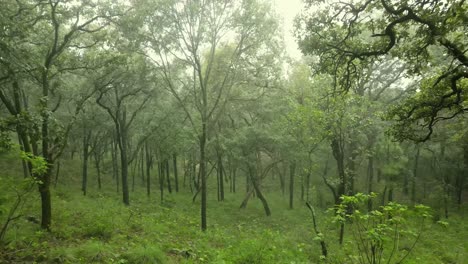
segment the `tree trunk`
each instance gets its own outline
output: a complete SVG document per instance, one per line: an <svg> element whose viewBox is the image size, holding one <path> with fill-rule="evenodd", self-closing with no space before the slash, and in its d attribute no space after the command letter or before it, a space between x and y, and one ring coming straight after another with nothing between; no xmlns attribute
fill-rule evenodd
<svg viewBox="0 0 468 264"><path fill-rule="evenodd" d="M118 150L117 135L116 133L112 142L112 148L111 152L113 173L113 179L115 180L116 184L116 190L118 194L120 192L119 183L120 182L119 177L119 168L117 156L118 156Z"/></svg>
<svg viewBox="0 0 468 264"><path fill-rule="evenodd" d="M55 176L54 187L56 187L58 183L59 174L60 170L61 163L59 159L57 162L57 164L55 172Z"/></svg>
<svg viewBox="0 0 468 264"><path fill-rule="evenodd" d="M128 138L127 133L127 128L125 127L126 121L126 113L124 109L120 121L117 125L117 130L118 134L117 134L119 150L120 150L121 168L122 190L123 203L126 205L130 205L129 197L128 178L128 167L127 148L128 144L127 142Z"/></svg>
<svg viewBox="0 0 468 264"><path fill-rule="evenodd" d="M101 158L100 158L98 153L95 153L94 156L95 161L95 165L97 172L98 189L101 190L102 186L101 174L101 170L100 166Z"/></svg>
<svg viewBox="0 0 468 264"><path fill-rule="evenodd" d="M27 163L24 159L21 159L22 163L23 173L24 178L28 178L30 176ZM20 147L20 151L25 151L22 140L21 139L20 133L17 130L18 142L18 143Z"/></svg>
<svg viewBox="0 0 468 264"><path fill-rule="evenodd" d="M256 178L252 178L252 183L257 196L261 201L265 211L267 217L271 215L271 211L269 207L268 203L266 199L262 193L260 189L260 188L257 177Z"/></svg>
<svg viewBox="0 0 468 264"><path fill-rule="evenodd" d="M163 203L164 197L164 175L163 162L161 161L159 162L158 163L159 181L160 194L161 202L162 203Z"/></svg>
<svg viewBox="0 0 468 264"><path fill-rule="evenodd" d="M52 209L51 204L50 185L51 173L51 169L49 166L47 170L45 173L41 178L41 182L38 187L39 187L39 189L41 200L41 228L48 230L50 230L51 225Z"/></svg>
<svg viewBox="0 0 468 264"><path fill-rule="evenodd" d="M301 201L304 201L305 185L304 187L305 184L304 175L305 174L301 173Z"/></svg>
<svg viewBox="0 0 468 264"><path fill-rule="evenodd" d="M416 180L417 178L420 153L420 147L418 144L416 147L416 153L414 162L413 175L411 183L411 200L413 203L413 205L416 201Z"/></svg>
<svg viewBox="0 0 468 264"><path fill-rule="evenodd" d="M386 194L388 187L386 184L382 193L381 206L385 206L385 202Z"/></svg>
<svg viewBox="0 0 468 264"><path fill-rule="evenodd" d="M353 139L349 145L349 149L350 153L349 156L349 160L346 167L345 173L348 173L347 177L346 190L345 194L350 195L354 195L356 170L356 160L358 156L357 146L357 142Z"/></svg>
<svg viewBox="0 0 468 264"><path fill-rule="evenodd" d="M296 163L293 161L290 165L290 172L289 189L289 208L292 209L293 209L294 193L294 179L295 175Z"/></svg>
<svg viewBox="0 0 468 264"><path fill-rule="evenodd" d="M206 125L206 121L204 118L202 121L202 132L200 138L200 169L201 191L201 230L204 231L207 229L207 195L206 174L206 163L205 156L206 138L207 134Z"/></svg>
<svg viewBox="0 0 468 264"><path fill-rule="evenodd" d="M368 157L368 193L371 194L369 193L373 192L373 187L374 169L374 158L372 155ZM372 211L373 206L372 201L372 199L369 199L368 202L368 211Z"/></svg>
<svg viewBox="0 0 468 264"><path fill-rule="evenodd" d="M235 193L236 193L236 175L237 169L238 168L234 167L232 173L232 192Z"/></svg>
<svg viewBox="0 0 468 264"><path fill-rule="evenodd" d="M337 163L337 167L339 179L336 196L335 199L335 203L340 202L339 197L340 197L346 193L347 179L344 166L344 155L342 147L338 139L336 139L336 138L332 140L331 146L333 154L334 157Z"/></svg>
<svg viewBox="0 0 468 264"><path fill-rule="evenodd" d="M84 196L86 196L87 192L88 171L89 150L89 143L91 135L91 131L87 131L85 127L83 130L83 151L82 172L82 191Z"/></svg>
<svg viewBox="0 0 468 264"><path fill-rule="evenodd" d="M224 170L223 166L222 159L221 155L218 155L218 161L219 185L219 201L224 201Z"/></svg>
<svg viewBox="0 0 468 264"><path fill-rule="evenodd" d="M170 178L170 173L169 160L167 159L166 158L165 163L164 169L165 168L167 184L169 194L170 193L172 193L172 188Z"/></svg>
<svg viewBox="0 0 468 264"><path fill-rule="evenodd" d="M175 191L178 192L179 192L179 183L178 178L177 161L177 155L175 152L173 155L173 166L175 185Z"/></svg>
<svg viewBox="0 0 468 264"><path fill-rule="evenodd" d="M151 187L151 180L150 175L152 159L150 153L148 145L148 143L145 144L146 163L146 180L147 196L150 197Z"/></svg>
<svg viewBox="0 0 468 264"><path fill-rule="evenodd" d="M277 172L279 176L280 184L281 191L283 196L284 196L285 192L285 178L284 180L285 173L281 172L280 168L277 167Z"/></svg>

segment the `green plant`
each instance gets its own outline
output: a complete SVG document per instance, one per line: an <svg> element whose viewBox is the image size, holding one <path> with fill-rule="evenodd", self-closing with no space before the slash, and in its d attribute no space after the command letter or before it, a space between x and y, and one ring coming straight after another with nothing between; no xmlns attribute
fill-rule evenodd
<svg viewBox="0 0 468 264"><path fill-rule="evenodd" d="M0 231L0 242L3 242L7 231L10 224L14 221L22 217L21 210L26 202L28 196L33 188L35 184L34 179L30 178L26 178L18 182L13 180L0 177L0 183L8 188L4 188L10 192L2 192L0 195L0 217L3 217L5 214L5 219L2 221ZM14 201L12 203L8 203L9 199ZM12 196L7 194L12 193Z"/></svg>
<svg viewBox="0 0 468 264"><path fill-rule="evenodd" d="M134 264L142 263L140 264L149 263L166 263L166 257L163 251L158 247L154 245L136 245L133 247L128 249L128 251L122 254L122 258L128 262L125 263L136 263Z"/></svg>
<svg viewBox="0 0 468 264"><path fill-rule="evenodd" d="M405 205L393 202L381 207L378 210L366 211L368 201L376 197L376 193L366 194L358 193L352 196L341 196L341 203L334 207L335 212L334 221L339 223L348 225L353 237L353 243L350 243L357 253L357 261L360 263L368 263L372 264L381 263L402 263L412 251L419 240L424 229L425 224L424 221L430 217L429 212L430 208L424 205L417 205L410 209ZM411 224L416 222L416 226ZM405 243L403 247L403 240Z"/></svg>

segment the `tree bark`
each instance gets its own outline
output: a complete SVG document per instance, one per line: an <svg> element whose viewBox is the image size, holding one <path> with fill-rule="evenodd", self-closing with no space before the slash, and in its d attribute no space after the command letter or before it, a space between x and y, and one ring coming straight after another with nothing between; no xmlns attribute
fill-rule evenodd
<svg viewBox="0 0 468 264"><path fill-rule="evenodd" d="M251 174L252 177L256 177L251 179L253 187L257 196L261 201L265 211L267 217L271 215L271 211L270 209L267 201L260 189L259 182L257 181L259 181L258 177L255 176Z"/></svg>
<svg viewBox="0 0 468 264"><path fill-rule="evenodd" d="M151 180L150 175L152 162L152 158L149 150L148 143L145 143L145 147L146 165L146 182L147 196L150 197L151 189Z"/></svg>
<svg viewBox="0 0 468 264"><path fill-rule="evenodd" d="M218 154L218 173L219 183L218 187L219 191L219 201L224 201L224 170L222 160L222 158L220 154Z"/></svg>
<svg viewBox="0 0 468 264"><path fill-rule="evenodd" d="M127 142L128 138L127 133L127 128L125 127L126 121L126 111L124 110L121 116L120 121L116 124L117 126L116 128L117 132L118 144L120 152L121 166L122 191L123 203L126 205L130 205L129 193L128 182L128 165L127 148L128 144Z"/></svg>
<svg viewBox="0 0 468 264"><path fill-rule="evenodd" d="M201 191L201 230L204 231L207 229L207 195L206 174L206 163L205 156L206 138L207 134L206 125L206 121L204 118L202 121L202 132L200 138L200 169ZM206 95L206 91L204 95L205 97Z"/></svg>
<svg viewBox="0 0 468 264"><path fill-rule="evenodd" d="M374 159L373 155L372 155L368 157L368 193L371 194L369 193L373 192L374 168ZM373 207L372 200L373 199L369 199L368 202L368 211L371 211Z"/></svg>
<svg viewBox="0 0 468 264"><path fill-rule="evenodd" d="M293 161L290 165L290 172L289 189L289 208L292 209L293 209L294 195L294 179L295 175L296 163Z"/></svg>
<svg viewBox="0 0 468 264"><path fill-rule="evenodd" d="M162 203L163 203L164 197L164 175L163 162L161 161L159 162L158 163L159 181L160 194L161 202Z"/></svg>
<svg viewBox="0 0 468 264"><path fill-rule="evenodd" d="M170 193L172 193L172 188L170 178L170 172L169 161L167 158L165 161L165 165L164 165L166 176L168 191Z"/></svg>
<svg viewBox="0 0 468 264"><path fill-rule="evenodd" d="M173 155L173 167L174 175L175 187L175 191L178 192L179 192L179 182L178 177L177 160L177 155L175 152Z"/></svg>
<svg viewBox="0 0 468 264"><path fill-rule="evenodd" d="M101 190L102 188L101 170L101 165L100 167L101 159L100 154L96 153L94 154L95 164L95 165L97 173L98 189Z"/></svg>
<svg viewBox="0 0 468 264"><path fill-rule="evenodd" d="M411 183L411 200L413 203L413 205L416 201L416 180L418 176L418 170L420 154L420 148L419 143L416 147L416 151L415 158L414 162L413 175Z"/></svg>
<svg viewBox="0 0 468 264"><path fill-rule="evenodd" d="M117 156L118 156L118 149L117 136L115 133L112 142L112 148L111 153L113 169L113 179L115 180L116 184L116 190L118 194L120 191L119 184L120 180L119 179L119 168Z"/></svg>

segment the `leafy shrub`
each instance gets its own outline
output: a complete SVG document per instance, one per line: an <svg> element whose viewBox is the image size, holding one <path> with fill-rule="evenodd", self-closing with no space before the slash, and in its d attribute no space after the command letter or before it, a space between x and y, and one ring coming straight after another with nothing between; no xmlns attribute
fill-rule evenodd
<svg viewBox="0 0 468 264"><path fill-rule="evenodd" d="M383 259L387 263L393 263L392 260L397 261L394 263L401 263L412 251L419 239L424 228L424 220L431 217L429 213L429 207L422 205L417 205L411 210L405 205L392 202L376 210L366 211L367 205L369 200L376 197L375 193L368 194L357 193L355 196L349 196L343 195L341 198L341 203L332 208L335 212L334 221L339 223L348 225L353 238L351 245L358 254L357 256L349 256L353 259L361 263L381 263ZM417 223L418 226L414 228L411 223Z"/></svg>

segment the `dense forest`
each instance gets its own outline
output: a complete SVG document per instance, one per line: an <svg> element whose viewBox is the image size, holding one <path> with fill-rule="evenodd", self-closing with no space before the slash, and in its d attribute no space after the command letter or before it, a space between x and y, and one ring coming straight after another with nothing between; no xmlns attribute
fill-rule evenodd
<svg viewBox="0 0 468 264"><path fill-rule="evenodd" d="M294 31L288 33L276 1L251 0L0 0L0 263L468 263L468 119L468 3L463 0L304 0L294 20ZM285 39L292 34L302 54L298 59L290 54Z"/></svg>

